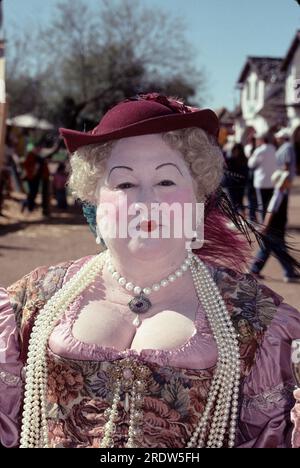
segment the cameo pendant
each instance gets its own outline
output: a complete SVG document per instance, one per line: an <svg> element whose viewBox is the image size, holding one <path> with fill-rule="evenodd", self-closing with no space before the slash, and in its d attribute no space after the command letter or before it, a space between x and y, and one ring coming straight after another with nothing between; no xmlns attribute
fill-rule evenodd
<svg viewBox="0 0 300 468"><path fill-rule="evenodd" d="M133 298L128 304L130 310L136 314L138 314L133 322L134 326L139 326L141 322L138 315L146 312L150 309L152 305L150 300L142 293L140 295Z"/></svg>

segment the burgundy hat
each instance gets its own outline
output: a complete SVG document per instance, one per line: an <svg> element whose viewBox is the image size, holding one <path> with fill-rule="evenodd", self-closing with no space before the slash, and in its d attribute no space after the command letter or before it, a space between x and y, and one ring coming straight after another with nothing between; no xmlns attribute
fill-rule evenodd
<svg viewBox="0 0 300 468"><path fill-rule="evenodd" d="M67 149L72 153L82 146L99 143L100 144L112 140L135 136L164 132L191 127L199 127L217 138L219 130L219 122L215 113L209 109L201 109L189 107L176 100L157 93L151 93L123 101L112 108L105 114L97 126L89 132L82 132L69 129L61 128L59 130L65 142Z"/></svg>

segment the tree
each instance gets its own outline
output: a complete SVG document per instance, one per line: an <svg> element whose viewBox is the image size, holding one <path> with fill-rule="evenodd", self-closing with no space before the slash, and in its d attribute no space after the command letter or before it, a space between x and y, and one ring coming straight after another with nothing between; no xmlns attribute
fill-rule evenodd
<svg viewBox="0 0 300 468"><path fill-rule="evenodd" d="M42 109L47 109L58 124L67 126L71 123L73 127L77 125L82 128L82 120L93 122L114 103L126 97L145 91L156 90L184 98L188 101L195 98L195 91L203 91L205 79L202 72L194 68L192 60L191 47L186 40L182 21L159 9L154 13L139 0L100 0L99 12L91 11L84 0L62 0L57 3L55 12L48 26L39 32L38 48L34 49L39 63L33 68L37 74L33 78L40 81L39 93L42 101L45 95L46 103ZM83 119L78 119L79 113ZM15 82L16 87L21 83Z"/></svg>
<svg viewBox="0 0 300 468"><path fill-rule="evenodd" d="M9 98L9 111L14 115L30 112L34 109L42 116L47 114L47 102L43 87L43 77L38 68L37 58L32 52L34 45L33 36L24 31L23 35L15 36L11 39L7 41L6 50L7 57L6 66L6 85Z"/></svg>
<svg viewBox="0 0 300 468"><path fill-rule="evenodd" d="M7 81L7 90L9 98L9 109L13 115L16 115L26 113L30 113L34 109L36 113L41 117L45 117L47 114L47 102L42 89L42 79L38 77L33 78L27 75L21 75L16 78L9 78Z"/></svg>

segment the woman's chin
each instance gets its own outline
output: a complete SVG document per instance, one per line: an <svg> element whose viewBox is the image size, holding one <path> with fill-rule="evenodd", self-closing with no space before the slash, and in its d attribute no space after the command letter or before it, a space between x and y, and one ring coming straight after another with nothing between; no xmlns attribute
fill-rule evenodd
<svg viewBox="0 0 300 468"><path fill-rule="evenodd" d="M171 251L177 251L182 248L183 250L185 247L185 240L177 238L165 238L157 237L159 238L149 237L144 238L142 237L130 237L132 238L114 240L110 242L106 242L109 249L115 252L119 252L120 255L132 255L138 258L147 259L152 260L159 255L163 255Z"/></svg>
<svg viewBox="0 0 300 468"><path fill-rule="evenodd" d="M149 258L153 258L153 255L160 254L164 251L170 249L170 239L152 238L137 238L129 240L128 248L131 252L133 254L138 256L142 255L144 258L149 256Z"/></svg>

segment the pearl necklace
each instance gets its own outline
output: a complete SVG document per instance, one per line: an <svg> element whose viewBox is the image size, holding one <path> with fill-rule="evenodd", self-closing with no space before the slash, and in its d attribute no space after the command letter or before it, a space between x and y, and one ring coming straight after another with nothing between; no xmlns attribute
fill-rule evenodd
<svg viewBox="0 0 300 468"><path fill-rule="evenodd" d="M168 276L168 278L165 278L149 287L142 288L139 286L127 281L125 277L121 276L121 274L116 271L110 259L108 261L108 265L107 269L111 274L113 278L117 281L119 285L126 289L128 291L132 291L136 296L128 304L131 311L137 314L132 324L138 327L141 323L139 315L148 311L152 305L152 304L148 297L153 292L159 291L161 287L167 287L169 284L174 282L178 278L182 277L183 273L187 271L192 261L193 254L190 250L187 256L183 263L179 267L178 269Z"/></svg>
<svg viewBox="0 0 300 468"><path fill-rule="evenodd" d="M240 378L240 357L237 337L225 304L215 283L212 278L208 269L198 257L194 254L190 267L197 295L205 310L218 350L218 358L206 405L202 415L196 427L187 444L187 448L198 447L223 448L225 435L227 428L229 436L228 443L229 448L234 447L238 407L238 402ZM20 448L49 448L46 402L47 377L47 352L48 340L57 322L63 315L68 305L91 284L102 270L108 252L103 252L90 260L50 299L38 315L30 337L27 364ZM114 369L113 380L114 393L112 406L105 414L108 420L105 426L101 447L113 447L113 434L116 429L115 421L118 414L117 408L123 383L130 395L130 416L127 447L134 447L138 445L137 438L141 437L142 414L139 410L142 405L142 395L145 385L148 369L146 365L140 365L137 361L129 363L116 361L112 365Z"/></svg>

